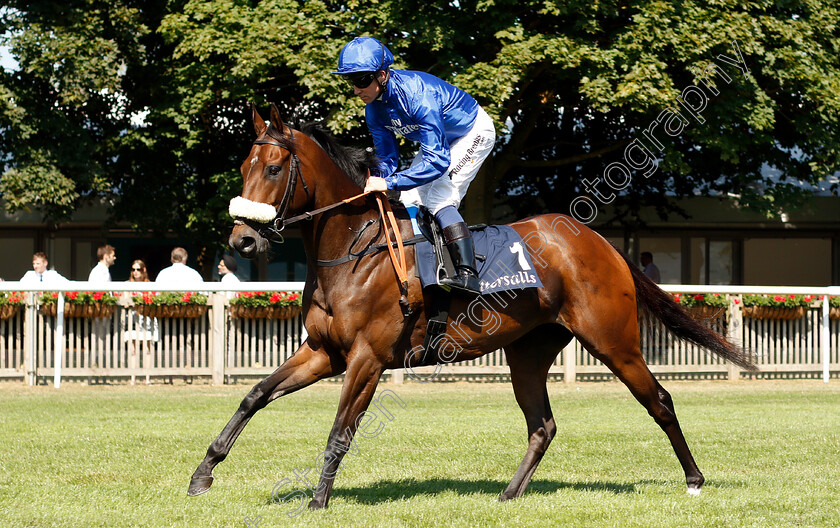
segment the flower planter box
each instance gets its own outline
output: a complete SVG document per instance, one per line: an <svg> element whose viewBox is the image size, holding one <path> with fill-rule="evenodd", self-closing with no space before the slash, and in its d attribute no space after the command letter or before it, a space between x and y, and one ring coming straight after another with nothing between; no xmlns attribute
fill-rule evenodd
<svg viewBox="0 0 840 528"><path fill-rule="evenodd" d="M830 307L829 310L829 318L832 319L840 319L840 307Z"/></svg>
<svg viewBox="0 0 840 528"><path fill-rule="evenodd" d="M725 307L713 306L694 306L684 308L694 319L701 320L716 319L727 314L727 310Z"/></svg>
<svg viewBox="0 0 840 528"><path fill-rule="evenodd" d="M300 314L302 308L300 305L278 306L260 306L256 307L252 306L234 305L230 305L230 317L245 319L287 319L292 318Z"/></svg>
<svg viewBox="0 0 840 528"><path fill-rule="evenodd" d="M20 307L20 304L5 304L0 307L0 320L5 320L10 318L14 316L17 312Z"/></svg>
<svg viewBox="0 0 840 528"><path fill-rule="evenodd" d="M796 307L791 307L749 306L743 306L743 316L756 319L794 320L803 317L807 312L808 308L804 306Z"/></svg>
<svg viewBox="0 0 840 528"><path fill-rule="evenodd" d="M65 303L64 308L64 316L70 318L82 318L86 317L99 318L108 318L112 316L116 310L117 305L91 304L79 304ZM44 315L55 317L57 314L57 303L41 305L41 310Z"/></svg>
<svg viewBox="0 0 840 528"><path fill-rule="evenodd" d="M140 315L157 318L198 318L206 314L209 307L206 305L135 305L134 308Z"/></svg>

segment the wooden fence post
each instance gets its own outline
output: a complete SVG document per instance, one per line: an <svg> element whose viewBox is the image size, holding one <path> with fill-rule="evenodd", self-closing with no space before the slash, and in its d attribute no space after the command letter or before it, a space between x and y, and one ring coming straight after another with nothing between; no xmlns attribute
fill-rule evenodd
<svg viewBox="0 0 840 528"><path fill-rule="evenodd" d="M576 380L576 357L575 344L576 340L572 339L563 350L564 379L564 383L574 383Z"/></svg>
<svg viewBox="0 0 840 528"><path fill-rule="evenodd" d="M742 306L742 300L740 295L731 295L729 299L729 310L728 308L729 323L727 333L728 340L738 346L743 346L743 321L741 308ZM736 380L740 379L741 368L733 363L729 362L727 368L728 380Z"/></svg>
<svg viewBox="0 0 840 528"><path fill-rule="evenodd" d="M391 371L392 375L392 380L394 384L403 384L404 382L404 370L400 368L401 369L394 369Z"/></svg>
<svg viewBox="0 0 840 528"><path fill-rule="evenodd" d="M211 301L210 333L211 337L210 346L212 379L212 385L222 385L224 382L226 331L225 302L226 298L224 293L211 293L210 297Z"/></svg>
<svg viewBox="0 0 840 528"><path fill-rule="evenodd" d="M37 305L35 299L35 292L27 292L25 298L24 313L23 340L25 364L25 380L29 386L34 386L36 382L36 363L35 356Z"/></svg>

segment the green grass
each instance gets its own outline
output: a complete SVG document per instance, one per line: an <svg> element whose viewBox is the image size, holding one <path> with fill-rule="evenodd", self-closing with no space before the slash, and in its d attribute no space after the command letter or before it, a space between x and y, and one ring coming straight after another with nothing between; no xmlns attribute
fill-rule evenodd
<svg viewBox="0 0 840 528"><path fill-rule="evenodd" d="M190 475L249 387L167 386L83 386L66 383L60 390L0 383L0 414L3 418L0 458L0 526L128 527L135 526L244 527L246 517L261 517L260 528L280 526L443 526L698 527L839 526L840 516L840 383L811 381L758 381L750 382L668 382L684 432L707 482L700 497L686 495L683 473L664 434L620 383L552 384L549 390L559 431L523 498L503 503L496 501L523 457L526 445L524 421L508 384L385 385L404 399L407 408L389 407L395 416L376 439L357 438L358 456L348 455L327 510L287 517L294 505L271 502L274 483L312 466L324 447L335 413L340 386L323 383L274 402L251 420L228 458L215 469L216 482L210 492L195 498L185 496Z"/></svg>

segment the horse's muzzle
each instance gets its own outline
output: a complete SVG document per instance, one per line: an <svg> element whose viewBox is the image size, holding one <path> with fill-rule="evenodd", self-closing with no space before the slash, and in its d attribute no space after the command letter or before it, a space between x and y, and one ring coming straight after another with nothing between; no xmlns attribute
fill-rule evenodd
<svg viewBox="0 0 840 528"><path fill-rule="evenodd" d="M229 239L230 246L237 250L243 257L253 259L268 249L269 241L255 230L249 226L244 224L239 224L234 226Z"/></svg>

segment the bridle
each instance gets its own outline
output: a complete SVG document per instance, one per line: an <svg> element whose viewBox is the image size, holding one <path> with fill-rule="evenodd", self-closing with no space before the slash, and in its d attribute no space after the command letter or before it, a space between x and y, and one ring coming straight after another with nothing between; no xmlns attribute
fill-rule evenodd
<svg viewBox="0 0 840 528"><path fill-rule="evenodd" d="M296 186L297 179L300 179L308 196L311 194L300 170L300 161L295 151L293 133L290 128L289 145L285 145L275 140L268 139L256 140L253 145L269 145L276 146L288 151L290 156L287 184L280 205L275 208L274 218L266 222L243 216L234 216L234 225L247 225L264 238L282 243L283 239L282 232L286 226L304 220L309 220L318 214L346 204L371 193L371 191L364 192L330 205L289 218L286 217ZM375 193L381 219L388 224L385 229L388 250L396 273L401 294L399 303L406 317L411 313L407 297L408 290L407 267L403 243L398 223L384 193ZM271 207L268 203L260 206ZM389 229L393 232L393 240Z"/></svg>
<svg viewBox="0 0 840 528"><path fill-rule="evenodd" d="M284 240L282 233L286 226L304 220L310 220L316 215L351 202L370 193L364 192L330 205L288 218L285 218L295 191L297 181L299 178L308 196L310 192L300 168L300 161L294 147L294 133L290 128L289 145L285 145L276 140L266 139L256 140L253 145L270 145L282 148L290 153L289 170L286 187L280 203L275 209L274 219L267 221L262 221L244 216L234 216L234 225L246 224L263 237L281 244ZM260 204L267 207L269 204Z"/></svg>
<svg viewBox="0 0 840 528"><path fill-rule="evenodd" d="M285 219L296 189L297 180L300 180L308 197L310 192L300 170L300 161L294 149L294 134L290 129L290 146L271 139L256 140L253 145L269 145L276 146L288 151L290 156L287 182L281 203L277 206L274 219L268 222L262 222L249 218L238 216L234 218L234 223L247 225L256 231L264 238L276 241L283 242L282 232L286 226L303 219L301 216Z"/></svg>

